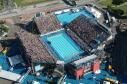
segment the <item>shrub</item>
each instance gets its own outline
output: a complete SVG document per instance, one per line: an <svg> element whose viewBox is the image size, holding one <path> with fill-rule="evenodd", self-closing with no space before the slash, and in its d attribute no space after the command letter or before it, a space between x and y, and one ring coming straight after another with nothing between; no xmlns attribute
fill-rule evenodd
<svg viewBox="0 0 127 84"><path fill-rule="evenodd" d="M1 24L0 27L0 31L3 32L8 32L9 29L8 26L7 26L3 24Z"/></svg>
<svg viewBox="0 0 127 84"><path fill-rule="evenodd" d="M111 7L112 6L108 6L107 9L109 12L115 15L120 16L124 15L124 11L120 9L116 9Z"/></svg>
<svg viewBox="0 0 127 84"><path fill-rule="evenodd" d="M125 2L127 2L127 0L113 0L112 3L116 5L119 5Z"/></svg>

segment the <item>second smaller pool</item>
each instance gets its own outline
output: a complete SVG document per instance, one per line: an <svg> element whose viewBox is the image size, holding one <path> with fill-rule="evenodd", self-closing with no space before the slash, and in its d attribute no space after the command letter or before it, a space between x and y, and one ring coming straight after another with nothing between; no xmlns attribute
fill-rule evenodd
<svg viewBox="0 0 127 84"><path fill-rule="evenodd" d="M78 17L78 16L83 15L87 17L88 18L93 18L94 19L95 18L90 12L85 9L79 9L79 11L77 12L68 11L70 12L64 12L60 14L56 15L56 16L60 23L64 24L68 24L69 23Z"/></svg>
<svg viewBox="0 0 127 84"><path fill-rule="evenodd" d="M47 45L49 49L53 54L54 52L56 57L57 55L57 59L58 57L60 61L61 60L65 62L68 62L72 59L76 58L76 55L78 57L80 55L84 52L70 37L62 30L60 31L46 35L45 35L42 37L45 42Z"/></svg>

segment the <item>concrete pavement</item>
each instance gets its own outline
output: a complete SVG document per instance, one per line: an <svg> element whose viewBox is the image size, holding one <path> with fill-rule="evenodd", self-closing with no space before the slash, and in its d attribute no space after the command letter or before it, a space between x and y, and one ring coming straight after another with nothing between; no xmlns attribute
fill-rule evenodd
<svg viewBox="0 0 127 84"><path fill-rule="evenodd" d="M0 12L0 16L1 20L2 18L6 18L15 16L27 13L32 13L37 11L41 9L44 9L42 8L48 5L51 5L56 3L57 5L58 1L52 1L50 2L39 4L38 3L35 7L35 5L27 6L20 8L20 7L16 9L8 10L1 13Z"/></svg>
<svg viewBox="0 0 127 84"><path fill-rule="evenodd" d="M61 1L63 0L55 0L53 1L52 1L44 3L34 5L28 6L27 6L20 8L9 10L5 11L1 13L0 14L0 19L8 18L11 17L20 15L24 14L28 14L33 13L42 12L49 9L54 8L58 8L63 7L61 8L66 7L70 7L68 6L63 2ZM94 0L80 0L78 1L77 2L78 5L89 3L94 3Z"/></svg>

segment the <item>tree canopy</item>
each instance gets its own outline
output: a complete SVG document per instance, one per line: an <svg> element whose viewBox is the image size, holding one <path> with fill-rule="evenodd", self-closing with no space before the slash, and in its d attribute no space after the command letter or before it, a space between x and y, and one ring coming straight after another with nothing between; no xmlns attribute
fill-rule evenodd
<svg viewBox="0 0 127 84"><path fill-rule="evenodd" d="M2 24L0 24L0 36L4 34L4 32L8 32L8 27L6 25Z"/></svg>
<svg viewBox="0 0 127 84"><path fill-rule="evenodd" d="M76 6L77 5L75 1L76 0L62 0L66 3L65 4L72 6Z"/></svg>
<svg viewBox="0 0 127 84"><path fill-rule="evenodd" d="M113 0L112 3L118 5L122 3L127 2L127 0Z"/></svg>

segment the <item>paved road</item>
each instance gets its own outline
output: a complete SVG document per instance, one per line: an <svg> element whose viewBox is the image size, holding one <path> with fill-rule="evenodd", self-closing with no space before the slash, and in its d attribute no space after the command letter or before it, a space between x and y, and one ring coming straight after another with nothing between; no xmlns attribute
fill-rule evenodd
<svg viewBox="0 0 127 84"><path fill-rule="evenodd" d="M34 4L34 7L33 5L20 8L9 10L5 11L1 13L0 14L0 18L3 19L1 18L6 18L15 16L27 13L30 13L35 12L40 9L44 9L42 8L48 5L54 4L55 3L59 3L57 1L54 1L46 3L36 5L36 8Z"/></svg>
<svg viewBox="0 0 127 84"><path fill-rule="evenodd" d="M34 13L42 11L46 9L47 8L60 7L67 7L66 3L65 5L63 1L62 3L62 0L57 1L59 0L54 0L54 1L43 3L35 5L27 6L22 8L18 8L16 9L10 10L0 13L0 19L11 17L24 14ZM90 3L94 3L94 0L80 0L76 3L80 5L83 4Z"/></svg>
<svg viewBox="0 0 127 84"><path fill-rule="evenodd" d="M0 78L0 84L12 84L12 81L11 81L4 79Z"/></svg>

